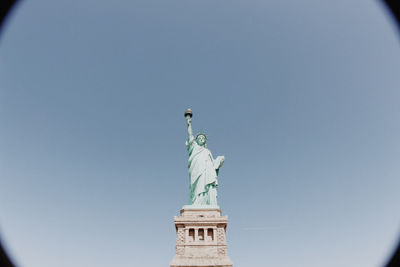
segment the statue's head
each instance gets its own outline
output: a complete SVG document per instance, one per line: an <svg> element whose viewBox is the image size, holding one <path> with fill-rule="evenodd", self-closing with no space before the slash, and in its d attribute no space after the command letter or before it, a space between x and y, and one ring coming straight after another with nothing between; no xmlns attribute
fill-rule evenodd
<svg viewBox="0 0 400 267"><path fill-rule="evenodd" d="M201 146L205 146L206 144L207 138L205 134L203 133L199 133L198 135L197 133L196 140L197 144Z"/></svg>

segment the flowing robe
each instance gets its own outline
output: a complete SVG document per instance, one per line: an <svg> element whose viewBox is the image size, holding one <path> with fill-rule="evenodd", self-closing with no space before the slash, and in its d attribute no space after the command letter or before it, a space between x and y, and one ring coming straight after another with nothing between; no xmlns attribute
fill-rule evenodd
<svg viewBox="0 0 400 267"><path fill-rule="evenodd" d="M222 158L217 156L217 159L213 159L211 152L206 147L198 145L195 139L192 138L186 142L189 154L188 166L190 177L190 204L199 205L216 205L217 192L216 190L218 183L217 179L218 171L222 164Z"/></svg>

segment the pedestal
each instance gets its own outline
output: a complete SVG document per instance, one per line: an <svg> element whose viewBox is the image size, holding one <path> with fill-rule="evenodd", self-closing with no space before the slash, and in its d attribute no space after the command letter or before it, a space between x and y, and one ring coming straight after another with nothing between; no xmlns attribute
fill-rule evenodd
<svg viewBox="0 0 400 267"><path fill-rule="evenodd" d="M232 267L232 263L227 255L226 242L226 229L228 220L228 216L221 216L221 212L219 208L190 208L190 206L185 206L180 212L180 216L174 218L177 236L176 247L176 254L169 266L174 267Z"/></svg>

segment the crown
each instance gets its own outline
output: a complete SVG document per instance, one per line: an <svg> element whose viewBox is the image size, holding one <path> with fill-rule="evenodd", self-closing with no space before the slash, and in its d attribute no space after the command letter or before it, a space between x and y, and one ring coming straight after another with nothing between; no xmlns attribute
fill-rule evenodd
<svg viewBox="0 0 400 267"><path fill-rule="evenodd" d="M207 141L207 137L205 133L199 133L196 135L196 139L199 137L197 136L203 135Z"/></svg>

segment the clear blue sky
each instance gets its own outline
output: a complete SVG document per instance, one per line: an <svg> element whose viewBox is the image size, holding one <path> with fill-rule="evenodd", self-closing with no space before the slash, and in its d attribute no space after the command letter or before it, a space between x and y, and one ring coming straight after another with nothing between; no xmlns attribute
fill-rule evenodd
<svg viewBox="0 0 400 267"><path fill-rule="evenodd" d="M399 37L390 18L379 1L298 1L208 0L76 1L22 1L10 18L0 41L0 233L16 263L22 267L97 267L168 266L175 253L175 233L173 218L187 202L188 192L185 110L190 106L194 112L193 129L208 133L208 145L214 156L225 155L226 160L219 177L219 202L224 214L230 216L227 234L229 255L236 267L380 267L389 255L400 233L400 58Z"/></svg>

